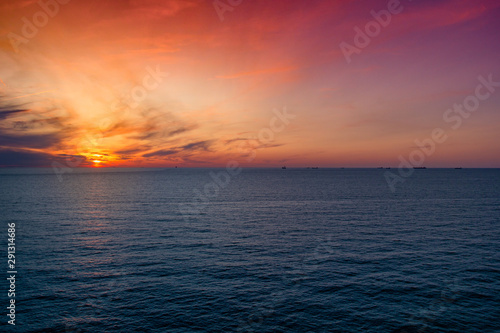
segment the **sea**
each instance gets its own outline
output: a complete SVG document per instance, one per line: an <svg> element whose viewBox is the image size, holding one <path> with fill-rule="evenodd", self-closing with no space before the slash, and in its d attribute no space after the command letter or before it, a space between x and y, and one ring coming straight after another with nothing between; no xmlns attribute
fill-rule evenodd
<svg viewBox="0 0 500 333"><path fill-rule="evenodd" d="M60 175L49 169L0 169L0 224L4 275L0 300L3 311L0 332L373 332L379 333L446 332L500 332L500 169L434 169L416 170L399 181L393 192L387 182L387 172L399 173L396 169L259 168L75 169ZM9 312L7 252L8 223L15 225L15 325L9 324Z"/></svg>

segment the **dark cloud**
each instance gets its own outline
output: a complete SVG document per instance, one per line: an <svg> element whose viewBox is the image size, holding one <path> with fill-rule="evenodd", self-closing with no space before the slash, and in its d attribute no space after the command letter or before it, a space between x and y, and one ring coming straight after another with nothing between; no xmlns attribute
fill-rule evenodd
<svg viewBox="0 0 500 333"><path fill-rule="evenodd" d="M159 136L161 134L157 131L147 131L140 134L131 136L130 138L136 140L151 140Z"/></svg>
<svg viewBox="0 0 500 333"><path fill-rule="evenodd" d="M53 158L55 159L59 159L63 165L65 163L69 166L76 166L80 167L92 165L91 161L86 157L81 155L67 154L59 154Z"/></svg>
<svg viewBox="0 0 500 333"><path fill-rule="evenodd" d="M148 106L136 113L141 116L141 119L135 119L129 122L128 127L130 128L131 132L128 138L135 140L145 141L155 146L165 146L165 141L174 137L196 129L198 126L192 122L188 122L180 118L175 114L164 109L165 107Z"/></svg>
<svg viewBox="0 0 500 333"><path fill-rule="evenodd" d="M176 135L187 132L193 129L195 126L182 126L178 124L159 123L155 124L151 124L151 120L140 129L140 133L132 136L130 138L138 140L146 140L161 139L170 138Z"/></svg>
<svg viewBox="0 0 500 333"><path fill-rule="evenodd" d="M53 155L49 153L18 149L0 149L0 167L52 167L53 163L57 161L60 165L71 166L71 164L78 164L78 166L86 166L92 164L83 156L79 155L61 154Z"/></svg>
<svg viewBox="0 0 500 333"><path fill-rule="evenodd" d="M186 161L186 156L185 154L189 155L190 152L199 151L209 151L210 148L213 142L212 140L206 140L204 141L199 141L187 144L179 147L175 147L170 149L159 150L147 153L141 156L144 156L142 157L164 156L172 155L177 154L183 154L183 157Z"/></svg>
<svg viewBox="0 0 500 333"><path fill-rule="evenodd" d="M0 96L0 148L0 166L50 166L52 161L65 158L51 155L50 153L29 151L32 149L47 149L52 148L60 144L71 129L71 126L63 126L64 118L58 117L47 117L40 113L35 111L20 104L16 105L4 100L4 96ZM43 133L39 132L43 129Z"/></svg>
<svg viewBox="0 0 500 333"><path fill-rule="evenodd" d="M253 150L257 149L272 148L283 146L285 144L275 143L261 143L258 139L254 138L233 138L235 139L224 140L225 144L230 144L236 142L247 142L247 144L246 148L252 149Z"/></svg>
<svg viewBox="0 0 500 333"><path fill-rule="evenodd" d="M213 142L212 140L207 140L203 141L199 141L188 144L185 145L180 147L183 151L199 151L197 150L209 151L210 148Z"/></svg>
<svg viewBox="0 0 500 333"><path fill-rule="evenodd" d="M61 139L57 133L53 134L31 135L23 135L7 134L3 134L0 130L0 145L7 147L18 148L26 148L43 149L51 147L59 143Z"/></svg>
<svg viewBox="0 0 500 333"><path fill-rule="evenodd" d="M256 149L273 148L282 146L285 144L262 144L258 146L257 145Z"/></svg>
<svg viewBox="0 0 500 333"><path fill-rule="evenodd" d="M31 112L32 110L21 108L18 106L4 103L4 106L0 100L0 126L0 140L0 145L5 147L20 148L29 148L42 149L54 146L61 140L60 136L60 132L48 134L29 134L25 131L35 128L40 128L49 124L61 127L60 119L56 118L42 118L39 114ZM25 121L17 121L4 124L13 116L20 113L26 114L31 113L34 118Z"/></svg>
<svg viewBox="0 0 500 333"><path fill-rule="evenodd" d="M175 154L179 152L178 150L160 150L152 152L142 155L144 157L163 156L166 156Z"/></svg>
<svg viewBox="0 0 500 333"><path fill-rule="evenodd" d="M8 106L0 106L0 120L6 119L7 118L18 113L21 113L29 111L28 109L18 109Z"/></svg>
<svg viewBox="0 0 500 333"><path fill-rule="evenodd" d="M148 147L140 147L138 148L133 148L116 151L114 152L117 154L129 155L134 154L140 153L148 150L152 148Z"/></svg>
<svg viewBox="0 0 500 333"><path fill-rule="evenodd" d="M18 150L0 149L0 167L51 167L52 162L56 160L55 156L47 153L35 152L22 150Z"/></svg>
<svg viewBox="0 0 500 333"><path fill-rule="evenodd" d="M244 138L235 138L233 139L225 140L225 143L228 144L235 142L242 141L246 141L250 139Z"/></svg>
<svg viewBox="0 0 500 333"><path fill-rule="evenodd" d="M183 133L188 131L192 129L192 127L186 127L182 128L179 128L175 130L169 131L167 132L168 136L175 136L175 135Z"/></svg>

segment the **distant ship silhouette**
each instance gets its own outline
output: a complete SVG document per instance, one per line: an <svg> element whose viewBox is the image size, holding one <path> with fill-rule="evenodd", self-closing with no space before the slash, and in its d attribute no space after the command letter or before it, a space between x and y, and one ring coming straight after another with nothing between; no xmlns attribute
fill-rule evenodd
<svg viewBox="0 0 500 333"><path fill-rule="evenodd" d="M282 169L286 169L286 166L283 166Z"/></svg>

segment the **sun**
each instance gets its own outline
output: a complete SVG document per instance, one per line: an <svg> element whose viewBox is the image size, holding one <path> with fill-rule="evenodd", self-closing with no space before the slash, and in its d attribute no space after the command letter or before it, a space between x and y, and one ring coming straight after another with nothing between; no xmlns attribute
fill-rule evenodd
<svg viewBox="0 0 500 333"><path fill-rule="evenodd" d="M114 163L113 162L118 160L118 158L114 155L107 152L88 152L88 153L81 154L86 157L87 161L89 167L106 167L110 166L110 163Z"/></svg>
<svg viewBox="0 0 500 333"><path fill-rule="evenodd" d="M104 155L93 152L95 153L93 153L89 154L89 158L92 163L93 168L94 167L98 167L102 166L105 161Z"/></svg>

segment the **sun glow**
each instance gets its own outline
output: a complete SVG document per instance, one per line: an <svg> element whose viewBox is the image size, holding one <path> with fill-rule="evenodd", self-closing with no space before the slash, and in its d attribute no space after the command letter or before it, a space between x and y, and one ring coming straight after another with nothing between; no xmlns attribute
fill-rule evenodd
<svg viewBox="0 0 500 333"><path fill-rule="evenodd" d="M337 0L301 1L247 1L244 8L231 5L242 1L225 1L217 9L203 1L170 0L124 1L0 1L0 167L17 166L50 167L56 162L66 167L220 167L233 160L247 167L282 167L285 161L287 166L373 167L399 165L399 155L409 157L416 138L428 138L429 129L441 128L448 133L456 133L425 159L425 166L499 167L500 160L498 136L500 89L496 89L500 74L491 72L498 66L500 20L496 17L500 9L500 0L420 1L393 17L396 29L384 27L389 19L386 4L360 10L358 2ZM478 83L473 79L481 75L489 85L478 90L488 99L478 105L480 112L466 120L467 112L452 107L456 101L473 100L468 96ZM403 7L394 5L393 15ZM450 3L458 3L450 12Z"/></svg>

